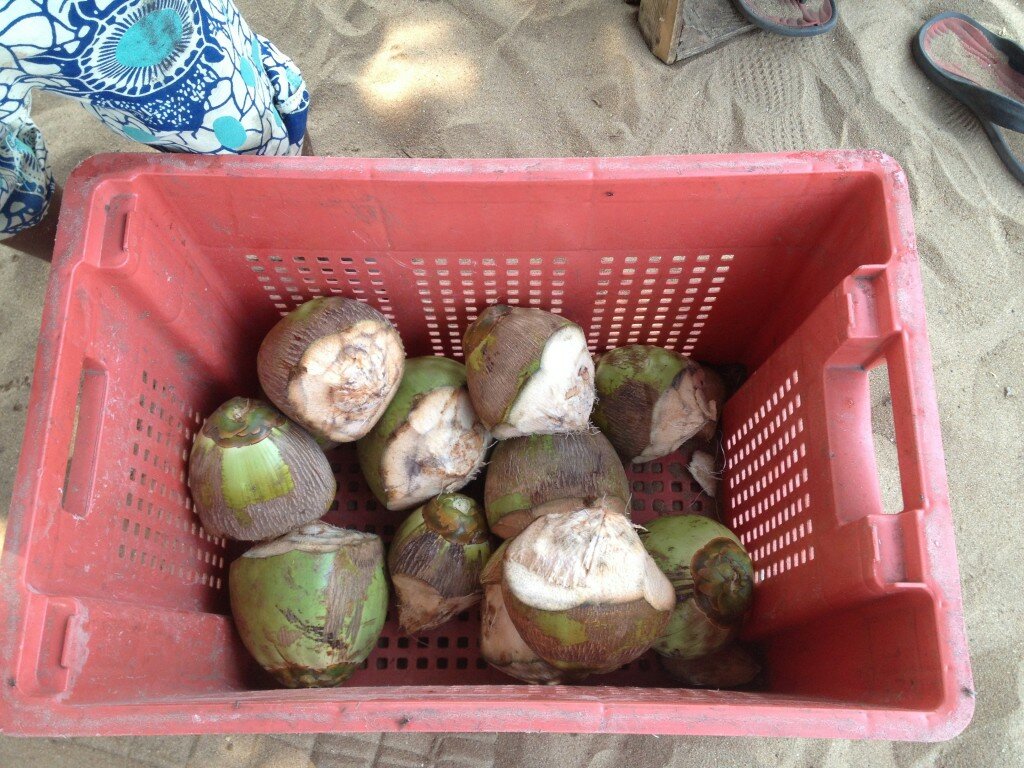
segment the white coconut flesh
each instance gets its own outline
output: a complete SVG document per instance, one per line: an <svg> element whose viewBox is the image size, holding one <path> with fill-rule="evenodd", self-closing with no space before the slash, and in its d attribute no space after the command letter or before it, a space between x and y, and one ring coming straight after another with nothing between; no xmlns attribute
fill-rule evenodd
<svg viewBox="0 0 1024 768"><path fill-rule="evenodd" d="M375 535L348 529L343 529L324 523L311 523L271 541L252 547L241 556L249 558L265 558L279 555L294 551L318 554L334 552L351 545L356 545L377 538Z"/></svg>
<svg viewBox="0 0 1024 768"><path fill-rule="evenodd" d="M717 418L715 403L706 403L698 393L699 409L695 411L692 405L691 393L682 394L676 387L669 387L656 401L651 417L651 430L648 445L642 453L632 460L636 463L642 463L662 457L677 450L681 445L699 432L708 422ZM692 387L690 377L684 375L678 384L682 387Z"/></svg>
<svg viewBox="0 0 1024 768"><path fill-rule="evenodd" d="M411 507L442 493L458 490L474 477L483 464L488 440L487 430L479 421L471 403L468 392L464 387L443 387L431 391L421 398L383 451L381 462L381 477L389 510Z"/></svg>
<svg viewBox="0 0 1024 768"><path fill-rule="evenodd" d="M529 378L520 391L505 421L494 428L494 436L499 439L535 434L577 431L587 428L594 401L594 363L587 346L585 335L578 326L570 325L558 330L549 337L542 352L539 367Z"/></svg>
<svg viewBox="0 0 1024 768"><path fill-rule="evenodd" d="M394 395L404 365L404 352L399 336L393 327L376 320L364 320L339 333L324 336L311 343L304 353L288 385L288 397L300 420L331 440L339 442L350 442L364 436L380 417Z"/></svg>
<svg viewBox="0 0 1024 768"><path fill-rule="evenodd" d="M709 453L702 451L695 451L688 466L688 470L706 494L712 498L716 497L718 486L718 478L715 472L714 458Z"/></svg>
<svg viewBox="0 0 1024 768"><path fill-rule="evenodd" d="M518 600L531 607L547 611L565 611L584 604L621 604L643 599L657 610L671 610L675 604L675 593L671 584L647 552L630 521L619 513L595 507L566 513L550 514L535 521L509 544L503 565L505 585Z"/></svg>

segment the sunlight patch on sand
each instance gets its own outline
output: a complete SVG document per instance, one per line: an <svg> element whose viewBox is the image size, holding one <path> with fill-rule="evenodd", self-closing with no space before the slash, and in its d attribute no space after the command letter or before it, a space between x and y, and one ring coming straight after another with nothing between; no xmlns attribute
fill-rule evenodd
<svg viewBox="0 0 1024 768"><path fill-rule="evenodd" d="M449 23L430 22L402 26L390 31L360 77L360 87L373 103L385 107L396 105L414 98L433 97L462 97L470 95L478 82L476 65L462 54L454 53L459 47L452 38Z"/></svg>

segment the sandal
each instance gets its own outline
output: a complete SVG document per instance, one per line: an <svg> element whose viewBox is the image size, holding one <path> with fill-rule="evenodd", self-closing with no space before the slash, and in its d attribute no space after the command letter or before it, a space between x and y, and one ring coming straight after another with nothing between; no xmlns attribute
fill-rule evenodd
<svg viewBox="0 0 1024 768"><path fill-rule="evenodd" d="M982 124L997 153L1014 177L1024 184L1024 161L1014 155L1001 129L1024 133L1024 49L1013 41L997 36L970 17L959 13L947 12L935 16L923 25L912 43L916 60L929 78L972 110Z"/></svg>
<svg viewBox="0 0 1024 768"><path fill-rule="evenodd" d="M820 35L832 30L838 19L838 11L835 0L733 0L740 12L752 23L761 28L781 35L801 37Z"/></svg>

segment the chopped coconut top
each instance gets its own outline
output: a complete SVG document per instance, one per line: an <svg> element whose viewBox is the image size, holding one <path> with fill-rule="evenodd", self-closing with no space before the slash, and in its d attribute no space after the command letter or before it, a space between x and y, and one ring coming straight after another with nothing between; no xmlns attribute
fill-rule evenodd
<svg viewBox="0 0 1024 768"><path fill-rule="evenodd" d="M265 558L283 554L293 551L301 551L314 554L334 552L347 546L358 544L377 537L375 535L348 529L344 529L320 522L315 522L296 529L278 538L253 547L243 554L243 557L256 558Z"/></svg>
<svg viewBox="0 0 1024 768"><path fill-rule="evenodd" d="M615 604L629 602L643 598L657 610L670 610L675 604L674 588L647 552L632 525L624 515L596 507L569 512L550 514L535 521L509 544L503 565L505 585L519 600L535 608L551 611L567 610L583 604Z"/></svg>
<svg viewBox="0 0 1024 768"><path fill-rule="evenodd" d="M399 429L384 451L382 459L382 480L390 508L408 508L442 493L459 489L469 481L482 466L488 442L487 429L479 422L465 388L440 387L423 396L409 414L406 425Z"/></svg>
<svg viewBox="0 0 1024 768"><path fill-rule="evenodd" d="M308 346L288 386L288 397L302 422L333 441L351 442L365 435L381 415L394 395L401 377L404 364L404 353L400 338L394 328L374 320L364 320L339 333L321 337Z"/></svg>
<svg viewBox="0 0 1024 768"><path fill-rule="evenodd" d="M558 330L549 337L542 353L539 368L529 378L520 391L505 421L494 429L495 438L503 439L523 435L578 431L587 428L594 401L594 364L582 329L574 325L568 325Z"/></svg>

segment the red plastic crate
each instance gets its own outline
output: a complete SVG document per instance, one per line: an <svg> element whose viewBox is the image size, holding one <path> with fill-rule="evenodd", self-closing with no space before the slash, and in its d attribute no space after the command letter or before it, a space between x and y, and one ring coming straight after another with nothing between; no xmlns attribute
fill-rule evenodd
<svg viewBox="0 0 1024 768"><path fill-rule="evenodd" d="M794 155L497 161L212 158L120 155L91 159L68 184L43 322L28 421L2 562L2 729L10 734L87 734L371 730L634 732L939 740L955 736L971 719L973 695L917 260L905 176L892 160L875 152L826 152ZM756 609L747 633L767 655L767 690L750 693L669 689L657 664L648 656L620 672L574 688L517 686L479 661L477 613L417 639L401 638L392 619L366 667L338 690L274 691L234 635L224 586L232 548L200 529L185 488L187 451L202 417L230 395L256 393L255 350L277 317L313 296L335 293L366 300L397 322L410 354L461 354L461 332L483 306L499 301L551 308L582 324L595 351L632 342L664 344L710 362L743 362L753 374L725 409L725 516L751 551L757 571ZM885 362L891 380L904 510L883 515L872 443L867 369ZM349 449L334 454L340 501L330 520L390 535L402 515L383 511L370 499ZM685 508L679 460L670 457L632 470L636 520Z"/></svg>

